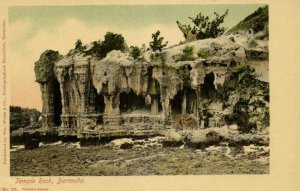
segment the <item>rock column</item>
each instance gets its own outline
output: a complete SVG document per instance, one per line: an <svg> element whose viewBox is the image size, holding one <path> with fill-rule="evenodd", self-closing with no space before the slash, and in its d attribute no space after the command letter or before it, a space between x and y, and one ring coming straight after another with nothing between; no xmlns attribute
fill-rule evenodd
<svg viewBox="0 0 300 191"><path fill-rule="evenodd" d="M120 115L120 111L119 107L120 101L119 93L112 93L114 94L110 94L104 95L104 99L105 107L103 119L104 120L104 124L111 125L120 125L121 121Z"/></svg>
<svg viewBox="0 0 300 191"><path fill-rule="evenodd" d="M42 95L42 105L43 103L42 110L42 128L49 129L53 128L58 124L55 120L55 101L57 101L57 97L56 99L55 94L56 91L60 91L55 85L55 77L53 69L54 68L54 64L58 59L60 54L56 51L48 50L41 54L40 59L36 62L34 67L36 78L36 82L38 82L39 83Z"/></svg>
<svg viewBox="0 0 300 191"><path fill-rule="evenodd" d="M182 103L182 115L186 115L187 114L186 109L187 111L187 100L186 96L187 98L186 93L186 89L184 89L183 92L183 97L181 105Z"/></svg>
<svg viewBox="0 0 300 191"><path fill-rule="evenodd" d="M151 103L152 101L151 106L151 113L152 115L156 115L159 114L158 102L158 98L156 96L152 96Z"/></svg>

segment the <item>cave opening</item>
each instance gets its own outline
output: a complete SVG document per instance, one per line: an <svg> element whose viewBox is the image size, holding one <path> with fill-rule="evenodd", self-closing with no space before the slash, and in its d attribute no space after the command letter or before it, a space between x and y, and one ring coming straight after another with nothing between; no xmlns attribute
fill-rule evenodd
<svg viewBox="0 0 300 191"><path fill-rule="evenodd" d="M105 109L105 105L104 98L103 94L98 94L96 89L95 87L91 85L92 89L89 101L90 101L90 106L91 106L95 109L93 109L95 113L103 113Z"/></svg>
<svg viewBox="0 0 300 191"><path fill-rule="evenodd" d="M194 111L196 104L196 91L189 87L184 87L184 89L179 91L178 92L172 100L171 98L171 106L172 114L192 114Z"/></svg>
<svg viewBox="0 0 300 191"><path fill-rule="evenodd" d="M207 73L204 79L204 84L201 84L200 91L201 92L200 94L201 98L206 99L213 101L216 101L218 98L218 93L215 87L214 83L215 77L213 72L212 72L208 74Z"/></svg>
<svg viewBox="0 0 300 191"><path fill-rule="evenodd" d="M147 112L147 113L151 111L151 104L146 104L145 97L142 95L137 95L132 89L127 93L128 92L124 92L120 93L120 105L119 105L121 113L131 113L136 111L141 112Z"/></svg>
<svg viewBox="0 0 300 191"><path fill-rule="evenodd" d="M60 85L59 83L55 78L53 84L54 94L54 98L53 102L54 110L54 120L55 126L60 126L61 124L62 105L61 98Z"/></svg>
<svg viewBox="0 0 300 191"><path fill-rule="evenodd" d="M182 105L183 95L183 91L181 90L179 91L178 91L176 95L175 95L173 99L171 99L171 106L172 114L181 114L182 112Z"/></svg>
<svg viewBox="0 0 300 191"><path fill-rule="evenodd" d="M95 99L95 109L96 113L103 113L105 109L104 96L101 94L96 94Z"/></svg>

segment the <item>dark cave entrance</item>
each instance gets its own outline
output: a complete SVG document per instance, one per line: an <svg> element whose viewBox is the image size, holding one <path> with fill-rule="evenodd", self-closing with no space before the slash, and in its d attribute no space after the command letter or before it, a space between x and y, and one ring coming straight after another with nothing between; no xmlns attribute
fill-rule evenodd
<svg viewBox="0 0 300 191"><path fill-rule="evenodd" d="M191 114L193 113L196 106L196 91L189 87L184 87L184 89L179 91L171 101L170 103L171 105L172 114Z"/></svg>
<svg viewBox="0 0 300 191"><path fill-rule="evenodd" d="M105 109L105 105L104 98L103 94L98 94L96 89L95 89L91 84L92 88L91 94L92 93L89 100L91 102L89 103L91 107L94 107L94 112L97 113L103 113Z"/></svg>
<svg viewBox="0 0 300 191"><path fill-rule="evenodd" d="M172 98L170 105L171 103L171 108L172 114L181 114L182 112L182 106L183 92L181 89L180 92L179 90L173 99Z"/></svg>
<svg viewBox="0 0 300 191"><path fill-rule="evenodd" d="M95 98L95 109L96 113L103 113L105 109L104 96L101 94L97 94L97 93L96 91ZM101 116L103 115L99 116L96 123L99 124L103 124L103 116Z"/></svg>
<svg viewBox="0 0 300 191"><path fill-rule="evenodd" d="M97 94L96 92L95 101L95 109L96 113L103 113L105 109L104 96L101 94Z"/></svg>
<svg viewBox="0 0 300 191"><path fill-rule="evenodd" d="M53 100L54 108L54 120L55 126L60 126L61 124L62 105L61 100L60 84L59 83L55 78L53 83L54 95L54 102Z"/></svg>
<svg viewBox="0 0 300 191"><path fill-rule="evenodd" d="M89 111L87 112L92 113L101 114L97 119L96 124L103 124L103 116L102 114L104 113L105 107L104 97L103 94L98 94L96 89L93 85L91 81L89 89L91 89L89 97L87 100L88 101Z"/></svg>
<svg viewBox="0 0 300 191"><path fill-rule="evenodd" d="M151 104L147 105L146 104L145 97L141 95L138 95L131 89L128 93L124 92L123 91L120 95L120 111L124 113L132 113L132 112L137 110L141 111L143 110L149 112L150 112L151 108Z"/></svg>
<svg viewBox="0 0 300 191"><path fill-rule="evenodd" d="M200 94L201 98L207 99L209 100L216 101L218 98L218 93L215 87L214 83L215 77L213 72L212 72L208 74L207 73L204 79L204 84L201 84L200 89Z"/></svg>

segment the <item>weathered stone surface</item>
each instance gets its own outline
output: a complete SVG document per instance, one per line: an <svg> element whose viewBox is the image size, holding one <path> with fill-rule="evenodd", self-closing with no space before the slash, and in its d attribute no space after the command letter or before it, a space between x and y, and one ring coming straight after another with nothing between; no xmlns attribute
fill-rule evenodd
<svg viewBox="0 0 300 191"><path fill-rule="evenodd" d="M182 130L191 129L197 129L198 124L197 123L197 119L194 117L190 115L182 115L180 118L180 123L179 121L180 126L178 127Z"/></svg>
<svg viewBox="0 0 300 191"><path fill-rule="evenodd" d="M60 95L59 86L54 74L54 63L58 61L61 57L57 51L47 50L41 55L39 60L35 64L34 68L36 76L36 81L40 84L40 88L42 95L42 102L43 106L42 111L42 128L48 129L59 125L60 121L60 116L61 112L59 111L61 108Z"/></svg>
<svg viewBox="0 0 300 191"><path fill-rule="evenodd" d="M151 135L164 134L168 129L189 130L197 130L202 128L221 127L226 124L225 116L230 115L234 110L234 106L241 97L238 92L234 92L227 98L222 97L225 93L223 89L226 84L229 73L237 66L246 64L255 57L268 63L268 57L262 55L267 54L267 40L260 41L255 49L249 46L249 41L256 37L240 34L226 35L213 39L208 39L195 41L165 49L161 52L143 51L143 59L134 60L129 53L113 50L105 58L101 59L87 55L81 52L72 51L62 58L57 52L46 51L42 54L40 59L35 66L36 78L41 87L43 104L43 127L52 128L57 126L61 135L73 135L85 137ZM255 106L254 108L248 107L253 114L249 120L251 124L257 122L258 129L264 129L265 123L260 121L268 119L260 113L267 113L268 105ZM205 133L205 137L192 136L191 140L206 141L219 141L225 136L217 130ZM174 55L182 54L182 50L187 46L192 46L194 50L194 60L184 61L174 61ZM196 54L201 50L205 50L209 54L201 57ZM267 95L262 95L251 101L251 103L261 102L261 98ZM179 138L173 132L175 139Z"/></svg>
<svg viewBox="0 0 300 191"><path fill-rule="evenodd" d="M30 128L28 129L35 128L40 128L41 126L40 121L39 121L41 113L35 109L23 108L15 106L10 106L10 131L16 130L20 128Z"/></svg>
<svg viewBox="0 0 300 191"><path fill-rule="evenodd" d="M183 136L179 133L174 130L170 130L166 132L165 137L165 141L168 142L179 142L183 140Z"/></svg>

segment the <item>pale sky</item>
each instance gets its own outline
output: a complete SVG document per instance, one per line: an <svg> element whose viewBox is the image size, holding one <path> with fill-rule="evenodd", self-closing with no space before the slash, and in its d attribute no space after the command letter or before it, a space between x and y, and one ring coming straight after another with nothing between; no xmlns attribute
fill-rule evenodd
<svg viewBox="0 0 300 191"><path fill-rule="evenodd" d="M169 41L169 45L177 44L184 39L176 24L177 19L183 24L190 23L189 16L193 17L199 13L213 17L213 11L222 14L229 8L229 13L223 25L229 29L235 25L262 5L150 5L124 5L120 6L106 5L101 6L51 6L9 7L9 30L8 34L9 42L9 66L11 94L11 105L18 105L24 107L35 108L41 111L41 95L38 83L35 82L34 66L34 62L38 60L41 53L48 49L58 50L62 54L66 54L68 50L74 48L74 44L77 39L81 39L83 44L102 39L107 31L122 34L129 46L134 45L141 46L144 42L148 48L151 38L151 34L159 30L166 41Z"/></svg>

